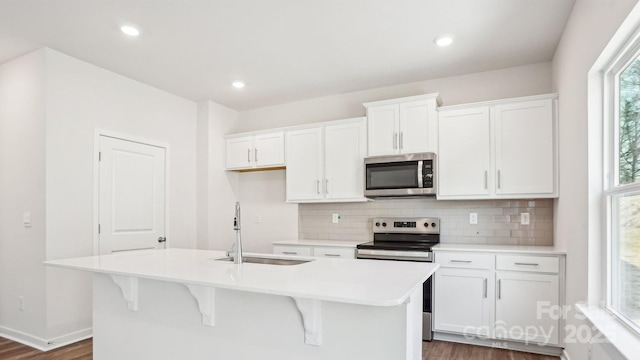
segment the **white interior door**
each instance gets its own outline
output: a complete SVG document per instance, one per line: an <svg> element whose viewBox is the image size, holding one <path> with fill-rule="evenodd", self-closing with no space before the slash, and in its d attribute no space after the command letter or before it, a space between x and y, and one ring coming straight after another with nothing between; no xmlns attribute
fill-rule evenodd
<svg viewBox="0 0 640 360"><path fill-rule="evenodd" d="M150 249L162 247L158 239L165 236L165 192L166 152L165 148L104 136L100 136L99 195L99 254L106 254L119 251Z"/></svg>

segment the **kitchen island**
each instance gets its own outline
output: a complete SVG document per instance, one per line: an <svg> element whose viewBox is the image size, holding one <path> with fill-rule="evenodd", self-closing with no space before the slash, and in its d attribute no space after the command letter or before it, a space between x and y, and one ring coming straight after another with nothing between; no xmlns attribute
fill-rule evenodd
<svg viewBox="0 0 640 360"><path fill-rule="evenodd" d="M397 359L420 360L421 356L422 283L436 271L438 264L405 262L306 258L307 262L295 265L241 264L217 260L225 257L225 252L185 249L165 249L49 261L45 265L93 272L93 314L94 360L117 359L279 359L355 359L380 360ZM260 254L261 257L286 257Z"/></svg>

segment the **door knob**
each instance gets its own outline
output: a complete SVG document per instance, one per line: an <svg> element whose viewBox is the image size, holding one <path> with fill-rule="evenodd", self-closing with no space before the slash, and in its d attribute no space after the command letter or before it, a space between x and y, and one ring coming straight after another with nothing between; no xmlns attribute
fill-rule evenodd
<svg viewBox="0 0 640 360"><path fill-rule="evenodd" d="M159 237L158 240L159 243L163 243L166 242L166 237Z"/></svg>

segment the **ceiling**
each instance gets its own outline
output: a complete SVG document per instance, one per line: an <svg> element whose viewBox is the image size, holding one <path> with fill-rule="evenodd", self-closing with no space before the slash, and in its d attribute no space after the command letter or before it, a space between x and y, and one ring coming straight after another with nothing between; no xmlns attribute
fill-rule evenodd
<svg viewBox="0 0 640 360"><path fill-rule="evenodd" d="M1 0L0 5L0 64L43 46L46 46L128 77L195 101L208 99L241 110L354 91L547 61L551 60L575 0L72 0ZM434 46L433 39L440 34L453 34L455 43L445 49ZM133 24L140 29L141 35L131 39L118 30L122 24ZM244 80L246 88L239 90L230 86L234 80Z"/></svg>

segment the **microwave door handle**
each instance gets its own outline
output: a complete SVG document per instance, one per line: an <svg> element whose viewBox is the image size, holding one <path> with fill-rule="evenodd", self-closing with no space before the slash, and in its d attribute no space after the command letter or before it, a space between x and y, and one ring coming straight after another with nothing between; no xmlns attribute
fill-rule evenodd
<svg viewBox="0 0 640 360"><path fill-rule="evenodd" d="M419 159L418 164L417 178L418 182L418 188L423 188L423 161Z"/></svg>

